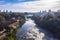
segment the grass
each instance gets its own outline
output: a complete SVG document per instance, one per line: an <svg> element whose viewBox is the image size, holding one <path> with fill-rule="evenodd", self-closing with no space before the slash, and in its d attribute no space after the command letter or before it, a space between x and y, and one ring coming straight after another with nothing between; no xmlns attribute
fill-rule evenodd
<svg viewBox="0 0 60 40"><path fill-rule="evenodd" d="M11 31L7 33L6 38L8 40L16 40L16 35L15 31Z"/></svg>

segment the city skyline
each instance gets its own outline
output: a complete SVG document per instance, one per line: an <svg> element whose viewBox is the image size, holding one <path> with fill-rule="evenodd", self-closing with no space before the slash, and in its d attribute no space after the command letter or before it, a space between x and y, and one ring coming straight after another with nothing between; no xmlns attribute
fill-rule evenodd
<svg viewBox="0 0 60 40"><path fill-rule="evenodd" d="M38 12L49 12L50 11L50 12L60 12L60 9L56 10L56 11L51 10L50 8L49 10L39 10ZM17 11L12 11L12 10L0 10L0 12L17 12ZM27 12L27 13L35 13L35 12ZM24 13L24 12L21 12L21 13ZM37 13L37 12L36 13Z"/></svg>
<svg viewBox="0 0 60 40"><path fill-rule="evenodd" d="M60 9L60 0L6 0L8 1L4 0L0 0L0 10L9 10L17 12L39 12L41 10L49 10L50 9L55 11L59 9Z"/></svg>

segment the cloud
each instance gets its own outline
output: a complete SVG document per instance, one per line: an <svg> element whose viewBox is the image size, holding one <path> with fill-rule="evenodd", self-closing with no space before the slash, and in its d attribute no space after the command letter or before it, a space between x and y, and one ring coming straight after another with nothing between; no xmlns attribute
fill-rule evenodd
<svg viewBox="0 0 60 40"><path fill-rule="evenodd" d="M0 9L3 10L7 10L5 9L9 10L21 12L36 12L42 10L46 10L50 9L55 10L60 9L60 0L39 0L37 1L33 1L20 3L11 4L9 3L4 5L0 5Z"/></svg>

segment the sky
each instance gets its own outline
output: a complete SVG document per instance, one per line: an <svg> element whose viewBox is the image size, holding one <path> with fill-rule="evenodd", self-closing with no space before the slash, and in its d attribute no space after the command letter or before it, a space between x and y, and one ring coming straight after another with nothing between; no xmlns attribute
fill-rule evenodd
<svg viewBox="0 0 60 40"><path fill-rule="evenodd" d="M7 10L11 11L9 10L16 12L39 12L40 10L44 11L42 10L49 10L50 9L55 11L59 9L60 9L60 0L0 0L0 10Z"/></svg>

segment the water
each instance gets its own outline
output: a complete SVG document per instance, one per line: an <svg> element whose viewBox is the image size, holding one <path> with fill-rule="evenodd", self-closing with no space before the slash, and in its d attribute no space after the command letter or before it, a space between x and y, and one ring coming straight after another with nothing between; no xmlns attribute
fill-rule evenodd
<svg viewBox="0 0 60 40"><path fill-rule="evenodd" d="M55 38L54 38L52 34L48 31L45 30L41 28L38 28L36 24L35 25L34 20L28 19L22 26L22 28L20 28L17 30L16 37L17 37L16 40L59 40Z"/></svg>

